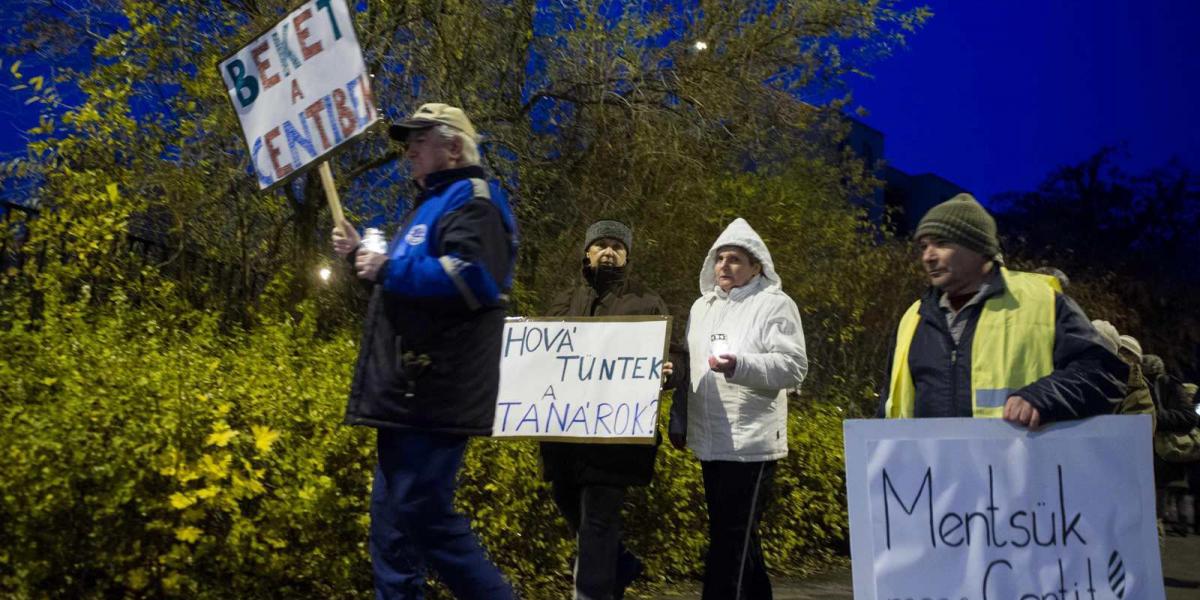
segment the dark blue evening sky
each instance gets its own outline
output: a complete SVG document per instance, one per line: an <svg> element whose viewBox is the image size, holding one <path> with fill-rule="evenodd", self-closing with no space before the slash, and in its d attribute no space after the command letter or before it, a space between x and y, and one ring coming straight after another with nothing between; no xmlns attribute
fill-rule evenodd
<svg viewBox="0 0 1200 600"><path fill-rule="evenodd" d="M909 173L935 172L986 199L1002 191L1033 189L1054 167L1081 161L1103 146L1126 143L1125 167L1136 172L1163 164L1174 155L1195 171L1200 171L1200 37L1195 32L1200 22L1200 0L925 0L935 14L904 48L868 68L874 78L852 77L849 83L857 104L868 108L866 122L886 134L885 159ZM20 130L37 124L34 116L19 103L24 97L0 89L0 153L8 157L24 148ZM45 74L44 68L32 67L29 74Z"/></svg>
<svg viewBox="0 0 1200 600"><path fill-rule="evenodd" d="M870 110L864 121L885 133L885 156L892 165L911 173L935 172L986 199L1001 191L1033 189L1054 167L1081 161L1103 146L1125 143L1127 154L1121 165L1137 173L1162 164L1175 155L1194 171L1200 171L1200 46L1200 1L1192 0L926 0L935 14L908 44L869 69L875 78L850 80L856 103Z"/></svg>

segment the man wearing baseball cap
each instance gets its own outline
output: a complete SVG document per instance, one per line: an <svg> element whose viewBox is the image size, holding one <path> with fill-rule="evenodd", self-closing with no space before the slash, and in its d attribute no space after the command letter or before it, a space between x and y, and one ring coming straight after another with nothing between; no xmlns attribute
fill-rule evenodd
<svg viewBox="0 0 1200 600"><path fill-rule="evenodd" d="M512 592L471 531L468 520L453 508L457 475L470 436L491 434L498 383L501 338L517 250L516 222L501 190L489 184L480 163L475 129L461 108L435 103L422 105L412 116L389 127L390 137L406 145L405 156L419 193L384 252L364 248L356 231L333 230L333 246L372 290L346 415L346 423L376 428L378 457L372 492L369 542L377 599L423 599L426 568L430 566L458 599L511 599Z"/></svg>
<svg viewBox="0 0 1200 600"><path fill-rule="evenodd" d="M1058 280L1046 275L1004 269L994 219L970 194L961 194L932 208L920 221L915 236L930 286L902 317L896 335L887 386L881 392L880 414L888 418L959 417L1002 418L1033 430L1048 422L1111 413L1125 395L1128 367L1106 346L1079 306L1060 291Z"/></svg>

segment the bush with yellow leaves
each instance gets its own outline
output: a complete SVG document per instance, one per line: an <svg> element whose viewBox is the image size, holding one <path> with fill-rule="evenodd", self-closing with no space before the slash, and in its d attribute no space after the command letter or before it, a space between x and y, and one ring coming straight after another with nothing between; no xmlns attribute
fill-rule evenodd
<svg viewBox="0 0 1200 600"><path fill-rule="evenodd" d="M357 597L369 584L369 565L363 552L373 439L368 430L341 426L341 409L355 347L347 336L317 340L304 317L265 323L251 332L220 333L212 320L193 310L140 308L117 292L98 309L84 297L68 302L61 290L49 289L41 319L12 321L0 328L0 482L0 596L21 598L158 597L215 598L248 597Z"/></svg>

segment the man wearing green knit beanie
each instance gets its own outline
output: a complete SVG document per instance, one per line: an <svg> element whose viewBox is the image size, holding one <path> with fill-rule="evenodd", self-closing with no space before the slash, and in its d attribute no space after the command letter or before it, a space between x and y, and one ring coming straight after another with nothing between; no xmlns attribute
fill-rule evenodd
<svg viewBox="0 0 1200 600"><path fill-rule="evenodd" d="M920 221L914 236L930 286L902 317L897 332L886 386L881 392L880 416L890 418L953 417L1001 418L1033 430L1048 422L1112 413L1124 397L1129 368L1109 350L1080 307L1062 292L1059 283L1050 276L1005 269L994 218L973 196L963 193L932 208Z"/></svg>
<svg viewBox="0 0 1200 600"><path fill-rule="evenodd" d="M961 193L929 210L919 223L914 238L918 240L925 236L929 236L956 243L986 258L1002 263L995 219L969 194Z"/></svg>

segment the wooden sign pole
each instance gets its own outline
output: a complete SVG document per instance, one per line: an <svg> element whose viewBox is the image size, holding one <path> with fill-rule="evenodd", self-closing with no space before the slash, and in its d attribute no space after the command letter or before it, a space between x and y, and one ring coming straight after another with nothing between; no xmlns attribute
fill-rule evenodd
<svg viewBox="0 0 1200 600"><path fill-rule="evenodd" d="M322 162L318 167L326 199L331 211L332 216L335 226L339 227L349 235L352 230L351 226L345 219L341 204L333 179L328 160Z"/></svg>

